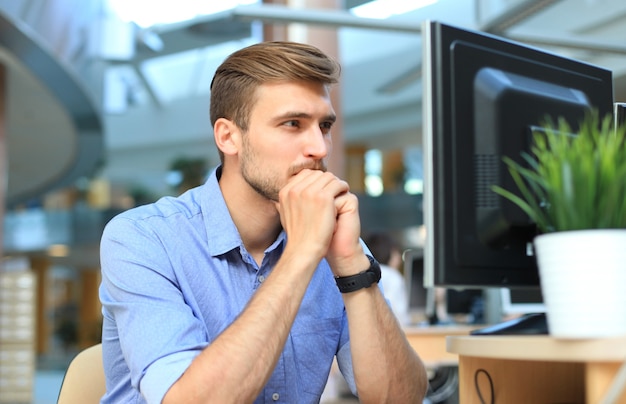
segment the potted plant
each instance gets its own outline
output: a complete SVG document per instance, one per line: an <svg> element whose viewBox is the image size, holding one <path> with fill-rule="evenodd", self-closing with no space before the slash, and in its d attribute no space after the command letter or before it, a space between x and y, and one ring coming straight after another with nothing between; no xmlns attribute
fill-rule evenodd
<svg viewBox="0 0 626 404"><path fill-rule="evenodd" d="M533 133L533 142L530 153L522 153L522 163L508 157L503 158L520 193L494 186L492 190L519 206L536 223L539 233L533 243L537 260L550 335L566 338L579 338L598 337L626 334L626 226L626 127L614 127L611 116L601 118L597 113L589 113L574 132L564 119L547 123Z"/></svg>

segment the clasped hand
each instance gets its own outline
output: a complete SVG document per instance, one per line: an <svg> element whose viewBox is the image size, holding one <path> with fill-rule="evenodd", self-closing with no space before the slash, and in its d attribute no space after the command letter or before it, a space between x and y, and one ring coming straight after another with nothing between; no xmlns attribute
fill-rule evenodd
<svg viewBox="0 0 626 404"><path fill-rule="evenodd" d="M287 234L289 246L293 243L303 253L310 254L319 261L325 256L336 276L353 275L354 260L364 255L359 241L360 231L360 222L357 197L349 191L348 183L338 178L333 173L316 170L305 169L290 178L286 185L280 191L277 206L283 228Z"/></svg>

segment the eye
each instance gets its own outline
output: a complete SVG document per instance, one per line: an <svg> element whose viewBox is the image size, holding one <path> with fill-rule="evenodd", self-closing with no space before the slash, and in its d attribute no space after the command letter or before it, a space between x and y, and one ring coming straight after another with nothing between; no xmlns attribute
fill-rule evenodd
<svg viewBox="0 0 626 404"><path fill-rule="evenodd" d="M284 126L293 127L297 128L301 126L300 125L299 121L295 120L290 120L283 123Z"/></svg>
<svg viewBox="0 0 626 404"><path fill-rule="evenodd" d="M320 125L320 129L321 129L323 133L329 133L333 125L333 122L329 121L326 122L322 122Z"/></svg>

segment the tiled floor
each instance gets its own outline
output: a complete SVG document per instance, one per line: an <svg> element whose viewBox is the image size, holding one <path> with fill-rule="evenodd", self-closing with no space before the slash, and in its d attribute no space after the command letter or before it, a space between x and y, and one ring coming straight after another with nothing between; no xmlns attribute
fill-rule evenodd
<svg viewBox="0 0 626 404"><path fill-rule="evenodd" d="M37 369L35 375L33 398L33 404L56 404L58 396L65 372L70 362L78 351L76 349L72 350L64 350L54 346L50 354L38 357L37 362Z"/></svg>
<svg viewBox="0 0 626 404"><path fill-rule="evenodd" d="M38 370L35 375L34 394L34 400L33 404L56 404L60 388L64 375L64 371L60 370Z"/></svg>

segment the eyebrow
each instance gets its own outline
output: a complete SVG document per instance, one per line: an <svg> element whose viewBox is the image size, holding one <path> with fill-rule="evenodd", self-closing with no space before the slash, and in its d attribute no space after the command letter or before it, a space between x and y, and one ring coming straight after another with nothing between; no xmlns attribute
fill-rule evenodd
<svg viewBox="0 0 626 404"><path fill-rule="evenodd" d="M308 119L312 119L313 117L312 115L307 113L301 112L287 112L282 114L275 117L274 120L278 121L286 119L301 118ZM336 122L337 118L336 114L329 114L322 118L322 121L327 122L332 122L332 123Z"/></svg>

